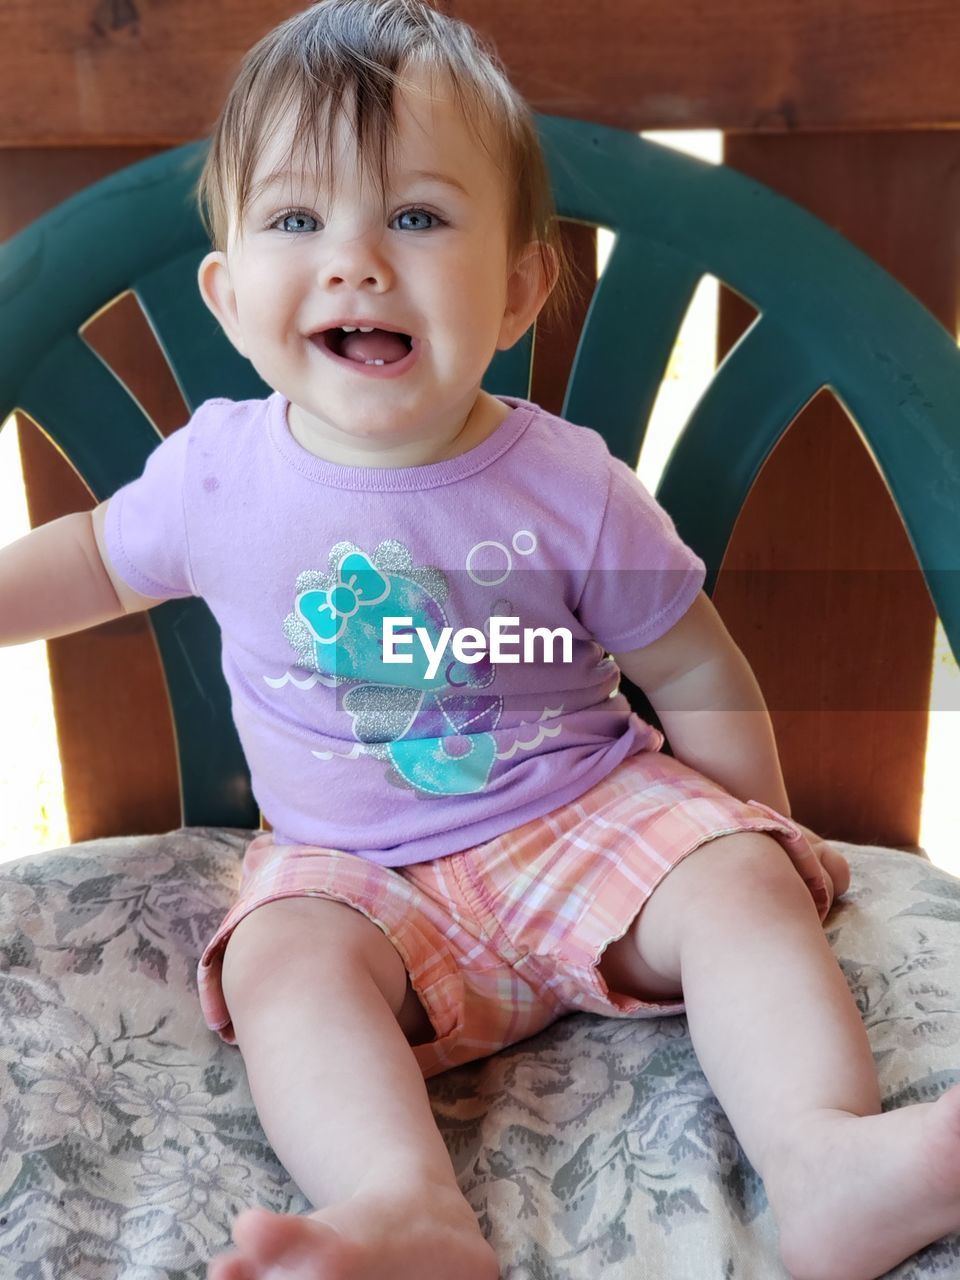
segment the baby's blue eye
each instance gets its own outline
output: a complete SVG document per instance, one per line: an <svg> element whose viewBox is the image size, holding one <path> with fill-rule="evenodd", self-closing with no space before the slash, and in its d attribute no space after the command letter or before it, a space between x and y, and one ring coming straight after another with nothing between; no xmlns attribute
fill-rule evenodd
<svg viewBox="0 0 960 1280"><path fill-rule="evenodd" d="M312 215L302 212L293 212L283 216L279 221L282 230L298 232L313 230L317 228L317 221ZM312 227L303 225L306 223L313 223ZM288 226L289 223L300 224L293 226Z"/></svg>
<svg viewBox="0 0 960 1280"><path fill-rule="evenodd" d="M415 208L402 211L397 217L399 219L406 217L412 217L416 219L430 219L435 223L439 222L437 216L424 209ZM419 225L409 229L417 230L422 229L423 224Z"/></svg>

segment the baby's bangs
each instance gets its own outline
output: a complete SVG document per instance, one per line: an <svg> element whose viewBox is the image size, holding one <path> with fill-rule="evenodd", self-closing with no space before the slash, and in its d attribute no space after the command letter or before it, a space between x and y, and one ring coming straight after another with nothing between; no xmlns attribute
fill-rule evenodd
<svg viewBox="0 0 960 1280"><path fill-rule="evenodd" d="M224 157L224 190L233 192L238 221L243 218L255 194L251 186L258 158L293 114L292 144L283 162L289 167L332 176L334 190L337 184L333 134L340 116L353 131L362 173L373 180L383 200L392 156L396 143L397 129L393 98L394 84L407 87L402 78L381 67L361 75L349 74L348 68L340 68L341 74L325 78L316 74L316 68L293 66L285 84L275 87L269 98L251 93L244 104L244 120L239 123L233 157ZM352 104L352 119L347 115Z"/></svg>

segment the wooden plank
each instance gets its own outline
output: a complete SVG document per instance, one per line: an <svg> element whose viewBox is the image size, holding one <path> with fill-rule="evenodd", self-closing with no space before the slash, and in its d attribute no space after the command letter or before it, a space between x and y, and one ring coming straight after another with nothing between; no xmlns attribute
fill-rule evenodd
<svg viewBox="0 0 960 1280"><path fill-rule="evenodd" d="M537 110L631 128L719 128L729 132L948 126L960 123L960 8L950 0L716 0L710 6L686 0L558 0L446 0L442 8L469 22L494 43L515 84ZM0 147L64 145L173 145L207 134L243 54L265 32L302 6L302 0L222 0L200 5L191 0L120 4L112 0L6 0L0 11Z"/></svg>
<svg viewBox="0 0 960 1280"><path fill-rule="evenodd" d="M175 748L160 663L145 614L138 614L48 642L48 659L70 837L76 841L111 835L150 833L169 830L181 824ZM29 423L19 423L19 440L25 475L31 524L37 525L73 511L90 509L94 504L84 485L46 438Z"/></svg>
<svg viewBox="0 0 960 1280"><path fill-rule="evenodd" d="M719 609L756 671L771 707L795 814L803 821L837 839L910 846L917 844L935 615L902 524L866 448L833 397L822 393L797 420L764 468L738 523L716 596ZM836 227L894 274L953 331L957 314L958 245L955 231L960 165L960 135L948 132L738 138L727 141L726 161L798 201ZM721 309L720 348L727 351L748 319L740 301L725 293Z"/></svg>
<svg viewBox="0 0 960 1280"><path fill-rule="evenodd" d="M575 271L573 296L569 316L550 324L544 319L537 324L530 393L531 399L550 413L561 414L565 389L597 279L597 234L595 229L586 225L565 221L561 224L561 234Z"/></svg>
<svg viewBox="0 0 960 1280"><path fill-rule="evenodd" d="M161 667L145 613L48 642L48 655L71 839L166 831L180 824L175 746ZM5 238L54 203L117 168L143 157L144 153L116 149L85 152L0 152L0 236ZM186 420L182 402L136 303L129 298L101 315L88 331L88 339L127 382L165 434ZM19 420L18 431L32 526L96 505L90 493L58 451L28 420Z"/></svg>

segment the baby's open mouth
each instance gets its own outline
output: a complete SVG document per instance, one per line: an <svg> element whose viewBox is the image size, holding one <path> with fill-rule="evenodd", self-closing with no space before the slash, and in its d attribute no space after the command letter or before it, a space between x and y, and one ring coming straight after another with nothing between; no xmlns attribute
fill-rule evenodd
<svg viewBox="0 0 960 1280"><path fill-rule="evenodd" d="M391 364L403 359L412 350L412 339L410 335L374 328L367 332L358 330L348 331L339 326L324 331L317 336L331 352L341 357L368 364Z"/></svg>

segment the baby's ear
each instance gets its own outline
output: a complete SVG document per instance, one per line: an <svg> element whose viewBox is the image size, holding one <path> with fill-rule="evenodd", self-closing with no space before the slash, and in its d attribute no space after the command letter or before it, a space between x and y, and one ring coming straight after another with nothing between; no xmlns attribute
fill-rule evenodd
<svg viewBox="0 0 960 1280"><path fill-rule="evenodd" d="M531 242L522 251L507 281L506 306L497 349L508 349L525 333L541 311L557 279L558 267L553 249L549 246L543 246L546 250L549 270L546 270L539 242Z"/></svg>
<svg viewBox="0 0 960 1280"><path fill-rule="evenodd" d="M237 313L236 294L231 281L226 255L220 251L214 251L207 254L201 262L198 271L198 285L204 302L214 315L231 342L241 355L247 356L243 341Z"/></svg>

